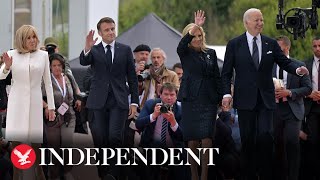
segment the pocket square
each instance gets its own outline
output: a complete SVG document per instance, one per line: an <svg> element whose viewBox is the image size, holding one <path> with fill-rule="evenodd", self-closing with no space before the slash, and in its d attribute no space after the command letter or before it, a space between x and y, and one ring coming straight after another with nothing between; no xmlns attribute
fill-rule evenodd
<svg viewBox="0 0 320 180"><path fill-rule="evenodd" d="M267 54L271 54L272 52L273 51L268 51Z"/></svg>

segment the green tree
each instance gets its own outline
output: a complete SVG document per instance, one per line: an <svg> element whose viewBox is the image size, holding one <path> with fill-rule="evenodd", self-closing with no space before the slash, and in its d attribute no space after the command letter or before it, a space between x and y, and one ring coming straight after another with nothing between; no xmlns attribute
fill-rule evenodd
<svg viewBox="0 0 320 180"><path fill-rule="evenodd" d="M244 28L242 20L243 14L247 9L251 7L255 7L259 8L262 12L264 16L264 27L263 34L271 37L275 37L281 35L285 35L289 37L292 43L292 47L289 55L298 59L303 60L310 56L312 54L311 49L311 42L313 37L317 32L313 30L308 30L304 39L299 38L298 40L293 40L293 35L289 33L285 30L277 30L275 25L276 23L276 16L278 13L278 3L276 2L272 3L268 0L261 0L257 1L253 0L239 0L233 2L229 9L229 23L228 27L224 27L224 33L222 33L223 38L226 42L232 38L245 32L245 28ZM311 0L307 0L295 1L291 0L289 1L285 1L284 7L284 14L290 9L296 7L300 7L304 8L311 7ZM287 15L293 15L292 13Z"/></svg>
<svg viewBox="0 0 320 180"><path fill-rule="evenodd" d="M308 30L304 39L293 40L293 36L285 30L276 30L276 16L278 13L278 1L262 0L200 0L202 1L191 0L120 0L119 29L120 33L126 30L139 21L150 12L153 12L174 28L181 32L187 24L193 22L193 12L199 9L206 11L206 22L204 26L208 44L215 44L226 45L229 40L245 32L242 19L245 11L251 7L255 7L261 10L264 16L264 27L263 34L271 37L275 37L281 35L286 35L292 40L291 56L300 59L304 59L312 55L311 48L311 43L312 37L318 32L315 30ZM298 1L290 0L284 0L284 12L285 12L294 7L299 7L306 8L311 7L311 0L302 0Z"/></svg>

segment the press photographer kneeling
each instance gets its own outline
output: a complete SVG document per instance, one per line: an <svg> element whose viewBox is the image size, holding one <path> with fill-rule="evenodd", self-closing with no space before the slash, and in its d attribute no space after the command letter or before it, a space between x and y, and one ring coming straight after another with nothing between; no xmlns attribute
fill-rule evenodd
<svg viewBox="0 0 320 180"><path fill-rule="evenodd" d="M136 121L136 126L142 133L140 145L144 148L183 148L184 146L181 129L179 125L181 118L181 106L176 102L177 98L178 88L174 84L170 83L164 83L160 90L160 98L153 99L147 100L139 115L138 119ZM157 179L161 174L163 180L164 179L181 179L181 176L185 176L187 174L184 166L180 166L172 167L167 171L163 172L164 167L154 166L150 166L143 172L143 176L148 177L148 179Z"/></svg>

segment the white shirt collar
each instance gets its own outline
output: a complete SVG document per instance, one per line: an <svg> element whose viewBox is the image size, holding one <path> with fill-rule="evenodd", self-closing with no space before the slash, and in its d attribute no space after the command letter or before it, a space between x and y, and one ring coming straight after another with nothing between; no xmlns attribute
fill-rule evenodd
<svg viewBox="0 0 320 180"><path fill-rule="evenodd" d="M251 43L253 40L254 36L252 35L247 31L246 32L247 41ZM255 37L257 37L257 42L261 42L261 35L259 34Z"/></svg>
<svg viewBox="0 0 320 180"><path fill-rule="evenodd" d="M315 62L319 62L319 58L314 55L314 58Z"/></svg>
<svg viewBox="0 0 320 180"><path fill-rule="evenodd" d="M115 44L115 40L113 41L109 44L111 46L111 50L113 48ZM103 41L102 40L102 44L105 49L108 44Z"/></svg>

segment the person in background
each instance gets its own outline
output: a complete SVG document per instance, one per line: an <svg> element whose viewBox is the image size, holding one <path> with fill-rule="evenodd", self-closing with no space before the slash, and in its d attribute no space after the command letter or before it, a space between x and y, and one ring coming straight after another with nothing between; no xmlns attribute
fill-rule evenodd
<svg viewBox="0 0 320 180"><path fill-rule="evenodd" d="M320 179L320 172L318 167L320 167L320 120L319 122L320 116L320 65L319 67L320 61L320 37L317 36L312 39L312 46L313 56L306 61L306 66L310 73L310 77L312 85L312 90L311 94L306 97L304 102L305 108L305 112L306 120L303 125L305 127L301 133L302 137L304 137L303 148L304 152L303 152L302 156L304 162L301 166L302 170L302 174L301 179Z"/></svg>
<svg viewBox="0 0 320 180"><path fill-rule="evenodd" d="M48 56L47 52L38 49L39 39L35 27L28 25L23 25L16 31L15 40L15 49L7 52L3 53L4 64L0 67L0 79L5 79L11 71L12 75L12 79L14 83L12 84L8 99L6 134L6 139L14 142L12 147L14 147L21 143L31 144L36 153L36 157L40 157L40 153L39 149L40 145L43 141L43 110L41 84L43 80L47 96L48 108L48 121L53 121L55 118L55 108L49 64ZM35 172L38 179L44 180L45 178L41 165L39 167L40 158L37 158L34 167L24 171L14 168L13 180L17 180L23 176L29 179L35 179Z"/></svg>
<svg viewBox="0 0 320 180"><path fill-rule="evenodd" d="M59 148L64 147L72 147L73 143L73 138L75 127L75 110L80 111L81 109L81 100L76 100L73 106L74 99L74 95L76 91L72 86L71 80L63 73L65 68L65 61L62 55L54 53L49 56L51 75L55 105L56 109L58 109L56 118L54 122L45 121L45 127L47 134L47 146L54 148L59 152ZM64 178L69 179L73 178L70 172L73 166L68 166L60 167L58 161L56 161L55 166L49 166L49 172L48 174L50 179L55 179L60 177L60 171L62 171L64 175ZM43 102L44 106L45 118L48 119L48 106L46 102ZM65 112L58 110L62 106L66 108ZM43 96L47 96L44 87L42 88ZM66 153L64 160L68 160L68 156Z"/></svg>
<svg viewBox="0 0 320 180"><path fill-rule="evenodd" d="M147 62L148 64L148 60L149 56L151 50L149 46L144 44L140 44L133 50L135 62L135 68L137 75L141 74L144 70L149 68Z"/></svg>
<svg viewBox="0 0 320 180"><path fill-rule="evenodd" d="M162 85L163 84L169 82L174 84L179 88L180 84L179 79L176 73L171 70L167 69L165 65L166 55L164 51L160 48L153 48L150 53L152 64L149 66L148 73L147 77L143 80L143 90L140 101L140 108L142 108L147 100L150 99L158 98L159 96L159 91Z"/></svg>
<svg viewBox="0 0 320 180"><path fill-rule="evenodd" d="M44 46L40 49L47 51L49 56L54 53L60 53L58 42L55 37L47 37L44 41ZM74 77L69 63L67 59L64 56L65 61L65 65L64 73L70 78L68 79L72 79L73 87L77 90L77 94L80 94L80 90L78 85Z"/></svg>
<svg viewBox="0 0 320 180"><path fill-rule="evenodd" d="M152 99L147 100L138 117L136 121L136 126L139 131L142 131L142 135L141 139L140 146L144 148L183 148L184 144L182 136L182 130L179 124L181 121L181 106L177 104L177 98L178 88L174 84L170 83L165 83L161 86L160 93L160 98ZM146 167L146 172L142 174L146 176L148 180L155 180L159 179L164 180L168 179L172 180L181 179L185 180L189 179L187 175L186 166L177 166L169 167L167 171L161 173L161 171L166 165L160 166L162 167L156 166ZM162 175L167 178L158 178Z"/></svg>
<svg viewBox="0 0 320 180"><path fill-rule="evenodd" d="M174 65L172 69L175 73L176 71L177 76L178 74L179 81L181 84L181 79L183 75L183 71L181 63L178 63L174 64Z"/></svg>
<svg viewBox="0 0 320 180"><path fill-rule="evenodd" d="M181 101L182 111L182 117L181 126L183 130L183 140L188 142L188 147L190 148L196 153L198 145L201 143L202 148L211 148L212 146L215 123L217 112L217 106L222 98L221 85L221 79L217 62L217 58L215 50L208 48L206 44L205 33L202 27L205 21L204 11L199 10L194 13L194 23L188 24L184 29L182 33L183 37L179 43L177 50L182 65L183 73L180 90L179 91L178 100ZM201 156L201 180L207 180L209 155L206 153ZM192 180L198 180L198 164L193 160L191 160L191 168Z"/></svg>
<svg viewBox="0 0 320 180"><path fill-rule="evenodd" d="M312 90L310 78L309 76L298 77L288 73L275 64L273 70L273 75L274 77L283 81L284 87L275 90L275 97L280 100L277 103L273 118L275 119L273 124L274 128L275 156L276 161L275 164L275 179L282 180L298 180L299 175L300 155L300 145L299 134L301 127L301 123L304 119L305 109L303 102L304 97L309 95ZM296 60L289 56L289 53L291 45L290 39L285 36L278 36L276 39L282 51L287 57L296 62L301 64L301 66L305 66L305 63Z"/></svg>

